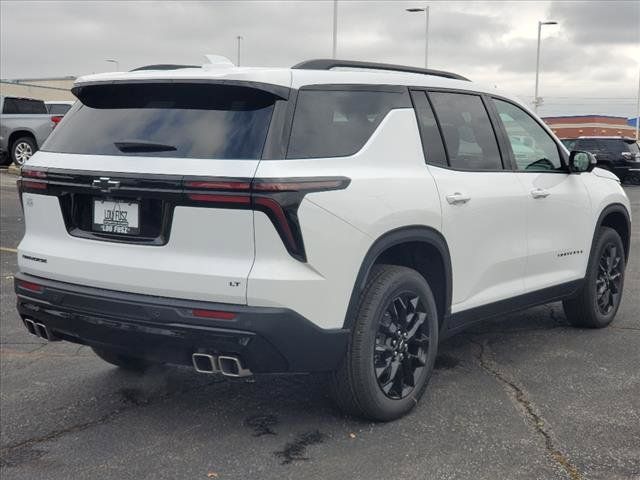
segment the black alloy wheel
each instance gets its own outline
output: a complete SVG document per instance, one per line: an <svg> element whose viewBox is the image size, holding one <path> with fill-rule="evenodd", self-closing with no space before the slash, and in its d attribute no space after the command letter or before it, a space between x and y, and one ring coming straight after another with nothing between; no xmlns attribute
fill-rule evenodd
<svg viewBox="0 0 640 480"><path fill-rule="evenodd" d="M562 302L568 322L577 327L588 328L604 328L612 322L621 304L624 287L624 277L626 262L626 253L620 234L615 230L609 227L600 227L593 246L582 287L571 297Z"/></svg>
<svg viewBox="0 0 640 480"><path fill-rule="evenodd" d="M620 301L622 282L622 273L621 269L622 253L614 243L609 243L604 247L598 266L598 272L596 282L596 298L599 311L604 315L609 315L618 305Z"/></svg>
<svg viewBox="0 0 640 480"><path fill-rule="evenodd" d="M375 340L375 345L373 359L376 377L379 386L386 396L392 399L401 399L406 397L414 390L417 381L421 376L426 365L429 343L429 337L425 329L425 321L427 317L427 313L417 293L411 292L405 292L392 299L386 308L380 320Z"/></svg>

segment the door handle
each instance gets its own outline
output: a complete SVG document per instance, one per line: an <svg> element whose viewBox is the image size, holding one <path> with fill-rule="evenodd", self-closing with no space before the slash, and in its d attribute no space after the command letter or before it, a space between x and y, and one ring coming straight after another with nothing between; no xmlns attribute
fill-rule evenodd
<svg viewBox="0 0 640 480"><path fill-rule="evenodd" d="M550 192L545 189L538 188L531 190L531 196L535 199L545 198L549 196Z"/></svg>
<svg viewBox="0 0 640 480"><path fill-rule="evenodd" d="M445 196L448 203L453 205L458 204L464 204L470 201L470 197L459 192L456 192L453 194Z"/></svg>

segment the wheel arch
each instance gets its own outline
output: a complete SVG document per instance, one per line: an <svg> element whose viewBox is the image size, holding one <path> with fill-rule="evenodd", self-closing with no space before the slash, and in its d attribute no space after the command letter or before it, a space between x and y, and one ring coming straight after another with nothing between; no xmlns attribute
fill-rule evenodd
<svg viewBox="0 0 640 480"><path fill-rule="evenodd" d="M621 238L625 252L625 260L628 261L630 251L631 229L631 217L626 207L623 204L618 203L609 205L603 209L598 218L595 228L592 240L589 261L590 264L594 250L598 233L601 228L606 226L612 228L617 231Z"/></svg>
<svg viewBox="0 0 640 480"><path fill-rule="evenodd" d="M452 270L449 249L446 241L442 234L433 228L424 226L408 226L392 230L379 237L370 247L361 264L351 295L344 321L344 328L351 328L356 312L360 295L364 289L372 267L379 263L386 263L410 267L418 271L428 282L436 298L441 330L446 324L451 312L452 286Z"/></svg>
<svg viewBox="0 0 640 480"><path fill-rule="evenodd" d="M35 133L30 130L26 129L21 129L12 132L9 136L7 144L9 152L13 147L13 145L16 140L22 137L31 137L34 141L37 149L39 148Z"/></svg>

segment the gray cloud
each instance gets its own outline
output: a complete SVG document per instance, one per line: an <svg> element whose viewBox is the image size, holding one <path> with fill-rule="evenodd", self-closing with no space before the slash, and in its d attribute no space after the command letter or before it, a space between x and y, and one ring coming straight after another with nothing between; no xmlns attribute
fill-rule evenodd
<svg viewBox="0 0 640 480"><path fill-rule="evenodd" d="M0 4L0 75L5 78L77 75L113 69L104 59L116 58L123 70L154 63L202 63L204 53L222 54L236 61L236 35L243 35L243 64L262 66L288 66L308 58L330 57L331 51L332 1L204 1L200 2L140 1L25 1L19 2L2 0ZM546 18L560 21L560 26L545 28L542 56L542 89L547 101L546 114L558 104L559 113L573 109L587 114L591 105L613 114L630 115L634 113L638 73L640 23L638 2L431 2L430 45L430 67L460 72L482 82L499 85L522 95L532 94L535 65L535 35L537 20ZM424 15L404 12L405 8L419 4L412 1L339 1L339 56L345 58L422 65L424 53ZM608 105L592 101L590 97L617 97ZM574 108L553 98L574 97Z"/></svg>
<svg viewBox="0 0 640 480"><path fill-rule="evenodd" d="M608 1L599 2L591 1L574 2L560 1L553 2L549 11L551 19L561 22L571 33L573 40L578 44L628 44L640 42L640 2L635 0L614 2Z"/></svg>

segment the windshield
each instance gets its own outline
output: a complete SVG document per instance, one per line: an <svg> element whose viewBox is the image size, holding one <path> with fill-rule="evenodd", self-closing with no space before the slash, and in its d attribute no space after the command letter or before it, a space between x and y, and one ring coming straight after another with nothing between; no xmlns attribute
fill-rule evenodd
<svg viewBox="0 0 640 480"><path fill-rule="evenodd" d="M230 159L257 159L261 157L276 97L264 91L243 86L215 84L139 84L131 84L87 86L79 90L79 101L44 144L42 150L51 152L81 154Z"/></svg>

